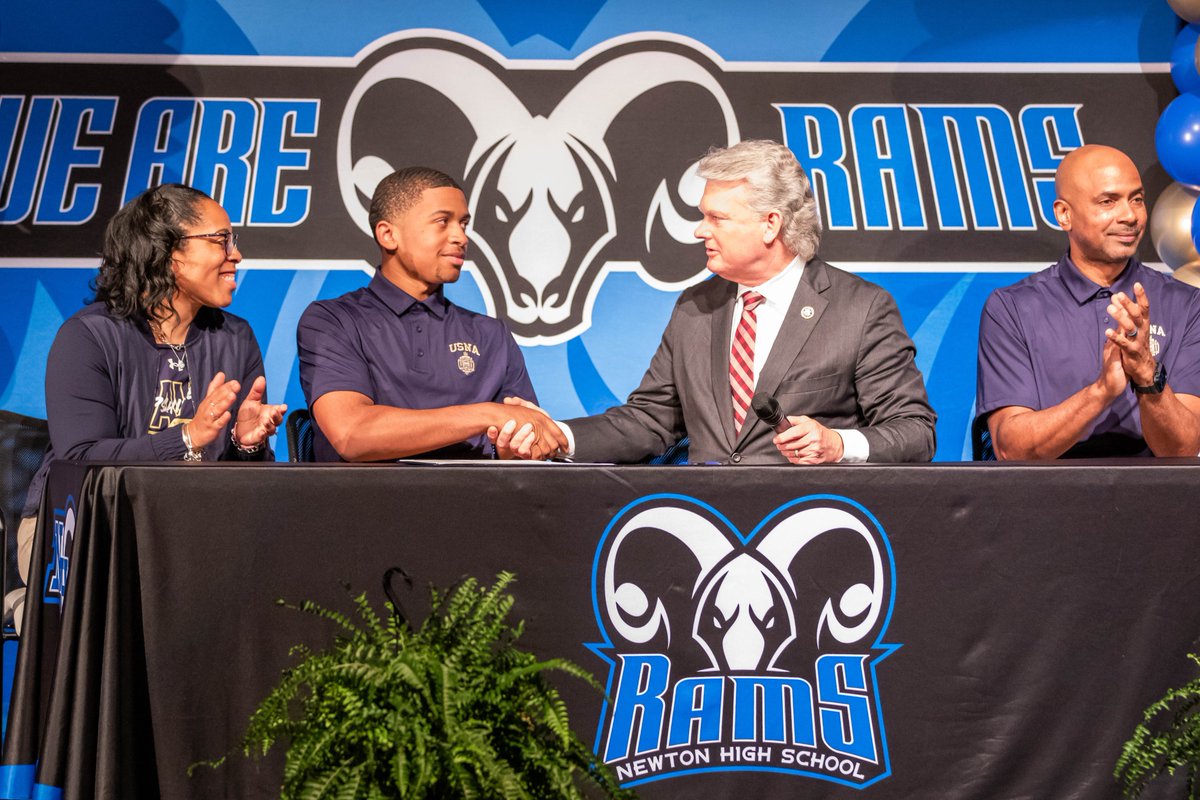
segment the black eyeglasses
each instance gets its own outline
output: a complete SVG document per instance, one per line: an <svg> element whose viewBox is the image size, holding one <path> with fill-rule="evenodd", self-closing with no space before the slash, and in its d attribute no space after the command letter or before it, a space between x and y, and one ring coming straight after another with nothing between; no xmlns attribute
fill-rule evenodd
<svg viewBox="0 0 1200 800"><path fill-rule="evenodd" d="M210 233L187 235L180 237L183 240L197 238L204 239L215 242L219 240L224 249L226 257L231 257L238 244L238 234L235 232L222 231Z"/></svg>

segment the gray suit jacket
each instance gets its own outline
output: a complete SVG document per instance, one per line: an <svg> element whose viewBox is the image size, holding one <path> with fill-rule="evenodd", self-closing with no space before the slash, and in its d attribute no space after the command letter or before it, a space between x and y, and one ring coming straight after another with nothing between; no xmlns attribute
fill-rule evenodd
<svg viewBox="0 0 1200 800"><path fill-rule="evenodd" d="M829 428L860 428L869 442L871 462L930 461L935 450L935 414L929 404L921 375L914 364L915 347L904 329L894 300L884 289L815 259L808 263L772 349L756 383L756 391L774 395L787 415L808 415ZM566 421L574 435L576 461L634 463L660 453L685 435L690 437L689 457L692 462L787 463L771 441L775 434L750 411L739 435L735 436L728 373L729 349L736 284L714 277L682 292L658 348L641 383L624 404L596 416ZM808 306L814 313L807 319L800 311Z"/></svg>

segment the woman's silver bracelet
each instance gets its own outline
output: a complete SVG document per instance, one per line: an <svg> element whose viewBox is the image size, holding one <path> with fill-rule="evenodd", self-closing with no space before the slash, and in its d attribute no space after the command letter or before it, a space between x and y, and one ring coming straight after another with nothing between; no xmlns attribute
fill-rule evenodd
<svg viewBox="0 0 1200 800"><path fill-rule="evenodd" d="M203 461L203 451L195 447L185 423L181 428L183 442L187 451L183 458L184 461L195 462Z"/></svg>
<svg viewBox="0 0 1200 800"><path fill-rule="evenodd" d="M243 454L249 455L257 453L262 449L265 440L261 441L254 445L248 446L242 445L237 438L236 433L236 420L231 427L231 439L237 450Z"/></svg>

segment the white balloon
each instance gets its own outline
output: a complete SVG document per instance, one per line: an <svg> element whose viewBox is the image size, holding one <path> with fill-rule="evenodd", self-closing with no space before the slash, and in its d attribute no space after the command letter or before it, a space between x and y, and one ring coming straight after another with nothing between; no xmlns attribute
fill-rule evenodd
<svg viewBox="0 0 1200 800"><path fill-rule="evenodd" d="M1200 22L1200 0L1167 0L1168 4L1177 15L1190 23Z"/></svg>
<svg viewBox="0 0 1200 800"><path fill-rule="evenodd" d="M1150 234L1151 240L1161 260L1173 270L1200 260L1200 256L1192 239L1192 212L1200 191L1179 183L1172 183L1159 197L1152 210L1150 221Z"/></svg>

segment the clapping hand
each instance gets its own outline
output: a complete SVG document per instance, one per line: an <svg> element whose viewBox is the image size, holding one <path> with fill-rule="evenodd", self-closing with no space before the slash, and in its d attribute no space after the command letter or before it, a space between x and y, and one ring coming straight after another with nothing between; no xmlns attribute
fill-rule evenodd
<svg viewBox="0 0 1200 800"><path fill-rule="evenodd" d="M270 404L262 402L266 388L266 378L260 375L252 385L245 399L239 408L234 428L234 440L243 449L254 448L264 443L270 436L274 435L278 427L283 421L287 408L286 404Z"/></svg>
<svg viewBox="0 0 1200 800"><path fill-rule="evenodd" d="M1105 331L1108 342L1120 351L1122 367L1131 382L1138 386L1147 386L1153 383L1156 366L1156 361L1150 341L1150 306L1148 297L1141 283L1135 283L1134 288L1135 299L1131 299L1123 292L1116 292L1106 310L1114 322L1114 327Z"/></svg>
<svg viewBox="0 0 1200 800"><path fill-rule="evenodd" d="M224 372L218 372L209 383L205 396L197 407L192 420L187 425L186 429L191 441L197 449L201 449L213 442L231 419L230 409L236 400L240 385L238 381L227 381Z"/></svg>

